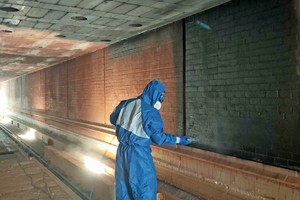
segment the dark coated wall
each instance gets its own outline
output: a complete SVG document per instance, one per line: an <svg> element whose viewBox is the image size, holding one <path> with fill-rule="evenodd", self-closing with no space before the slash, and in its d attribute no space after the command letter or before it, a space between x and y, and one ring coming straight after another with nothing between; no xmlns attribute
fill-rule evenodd
<svg viewBox="0 0 300 200"><path fill-rule="evenodd" d="M186 103L187 135L200 137L200 142L194 146L218 152L281 166L300 169L300 165L299 88L299 77L297 73L298 65L297 59L298 39L297 5L296 1L262 0L246 0L242 1L233 1L196 15L186 18ZM210 29L200 25L200 22L209 25Z"/></svg>

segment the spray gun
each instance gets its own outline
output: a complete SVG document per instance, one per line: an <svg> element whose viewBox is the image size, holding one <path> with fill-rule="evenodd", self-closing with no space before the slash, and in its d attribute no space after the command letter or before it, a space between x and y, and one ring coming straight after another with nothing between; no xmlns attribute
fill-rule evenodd
<svg viewBox="0 0 300 200"><path fill-rule="evenodd" d="M199 138L192 137L188 137L190 138L187 138L187 141L191 143L195 142L199 142Z"/></svg>

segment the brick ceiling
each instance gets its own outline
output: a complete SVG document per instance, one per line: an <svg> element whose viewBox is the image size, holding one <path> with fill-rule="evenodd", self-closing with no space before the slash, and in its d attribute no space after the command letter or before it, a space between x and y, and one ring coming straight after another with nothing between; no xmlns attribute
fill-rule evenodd
<svg viewBox="0 0 300 200"><path fill-rule="evenodd" d="M120 41L178 20L229 1L230 0L34 0L0 0L0 82L15 77L33 72L59 63Z"/></svg>

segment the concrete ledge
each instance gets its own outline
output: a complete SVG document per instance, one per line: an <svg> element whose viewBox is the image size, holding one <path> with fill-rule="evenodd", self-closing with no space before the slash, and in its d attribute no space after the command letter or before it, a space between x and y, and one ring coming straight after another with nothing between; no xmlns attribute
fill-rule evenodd
<svg viewBox="0 0 300 200"><path fill-rule="evenodd" d="M114 134L114 130L106 126L103 127L98 125L89 124L61 118L39 113L33 112L27 112L14 110L10 109L11 114L9 117L13 119L13 123L17 126L19 123L19 128L25 130L27 126L34 128L38 131L53 138L58 138L58 140L64 139L62 144L67 142L71 142L78 145L84 146L88 146L96 152L103 154L108 158L115 159L118 142ZM53 143L56 148L63 149L65 145L57 145L57 143ZM46 144L47 143L44 138L43 140ZM40 120L36 121L37 117Z"/></svg>
<svg viewBox="0 0 300 200"><path fill-rule="evenodd" d="M288 170L251 161L244 160L230 156L226 156L215 153L183 146L170 146L163 148L156 146L152 146L152 152L157 170L157 174L158 178L200 197L217 200L221 197L224 199L240 199L285 200L291 200L300 199L300 193L299 182L300 178L297 171Z"/></svg>
<svg viewBox="0 0 300 200"><path fill-rule="evenodd" d="M64 152L55 149L49 146L45 146L44 156L47 159L58 168L62 170L66 175L71 177L77 181L86 192L90 192L93 186L93 183L95 183L95 186L93 194L95 198L100 199L115 199L114 177L106 174L99 174L99 175L89 172L85 167L84 163L78 160L73 158Z"/></svg>
<svg viewBox="0 0 300 200"><path fill-rule="evenodd" d="M265 179L274 182L279 183L286 186L300 189L300 180L299 173L296 171L286 169L268 165L252 161L245 160L234 157L222 155L217 153L210 152L199 149L192 148L179 145L181 146L170 146L163 148L155 146L152 147L153 152L153 156L159 161L176 166L184 170L201 175L206 174L205 169L201 163L205 163L223 168L226 168L230 170L233 170L255 176L256 178ZM165 149L163 154L161 149Z"/></svg>
<svg viewBox="0 0 300 200"><path fill-rule="evenodd" d="M43 157L51 162L52 165L56 166L57 170L61 171L65 174L73 179L76 183L80 184L82 189L83 188L87 196L92 186L92 182L96 180L96 191L95 196L104 197L108 194L103 195L106 191L106 194L109 190L105 189L101 190L97 189L98 186L102 188L110 188L109 194L113 194L110 198L114 199L114 167L115 169L114 161L102 155L102 160L100 159L102 163L106 166L106 174L98 175L94 174L87 170L83 161L82 162L82 157L88 154L90 156L97 157L99 161L99 155L94 152L88 151L65 140L52 134L45 134L38 131L35 133L37 139L49 145L49 139L51 146L45 146L44 156ZM6 125L11 131L19 134L23 134L31 128L15 120L10 120L9 124ZM164 189L167 189L171 191L175 189L168 184L164 184L164 187L160 187L157 199L164 200L176 200L181 199L165 191ZM188 197L188 199L199 199L177 188L175 190ZM103 187L103 184L106 184L106 187ZM97 178L95 179L95 175Z"/></svg>
<svg viewBox="0 0 300 200"><path fill-rule="evenodd" d="M160 147L152 145L152 153L157 169L158 178L190 193L204 198L215 199L220 195L225 199L263 199L267 200L271 199L294 200L300 198L300 179L297 171L289 170L256 162L241 159L189 147L180 146L168 146ZM117 144L112 143L111 137L107 137L107 133L98 131L96 141L99 137L104 143L109 144L116 150ZM74 126L73 130L81 130L79 124L73 124L69 126ZM115 151L110 151L109 158L115 158ZM93 139L92 137L81 137L82 142L88 138ZM205 192L201 187L208 188ZM65 133L64 137L71 137ZM107 130L109 129L106 125L104 128ZM190 188L185 186L190 184Z"/></svg>

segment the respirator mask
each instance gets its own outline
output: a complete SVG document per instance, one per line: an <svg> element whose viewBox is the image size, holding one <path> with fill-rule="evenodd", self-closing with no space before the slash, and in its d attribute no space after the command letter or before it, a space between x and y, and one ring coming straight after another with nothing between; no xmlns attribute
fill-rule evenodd
<svg viewBox="0 0 300 200"><path fill-rule="evenodd" d="M155 107L158 111L161 107L161 104L163 101L165 95L161 95L156 103L155 102L154 109Z"/></svg>

